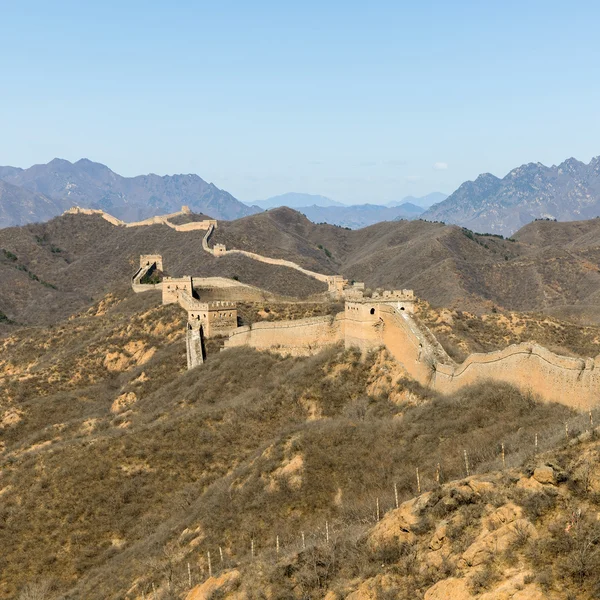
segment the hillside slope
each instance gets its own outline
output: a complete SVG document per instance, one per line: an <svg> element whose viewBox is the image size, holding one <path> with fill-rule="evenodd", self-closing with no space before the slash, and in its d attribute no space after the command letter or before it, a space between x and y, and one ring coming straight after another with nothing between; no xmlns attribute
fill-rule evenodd
<svg viewBox="0 0 600 600"><path fill-rule="evenodd" d="M208 551L215 575L233 567L244 570L245 599L254 600L271 587L273 597L323 598L326 592L353 588L401 563L403 554L386 547L369 549L364 537L377 520L377 504L382 517L394 507L394 484L401 503L416 493L415 468L421 469L420 486L432 494L421 530L412 523L410 534L431 538L433 518L460 522L490 514L489 502L504 503L504 488L497 487L497 501L479 493L465 497L436 488L435 472L439 462L443 483L464 476L464 450L468 453L471 472L484 473L498 468L500 443L505 443L507 465L520 465L532 452L534 435L539 433L541 450L561 443L566 420L572 437L588 422L565 407L540 403L507 386L484 384L444 399L407 380L384 352L371 353L363 362L357 352L333 348L310 358L285 358L246 349L210 352L204 367L185 371L184 314L177 306L160 306L158 294L128 294L110 294L90 309L52 327L20 329L1 342L0 383L4 392L0 401L0 491L1 598L16 598L21 591L46 586L46 596L67 599L139 598L156 592L156 598L172 599L208 577ZM406 580L408 598L420 598L428 586L458 570L438 569L423 579ZM477 532L478 522L473 520L456 530L454 554ZM336 554L327 558L326 526ZM534 501L511 495L525 510ZM307 553L302 554L301 533L305 532ZM251 546L260 569L251 567ZM565 465L568 481L579 481ZM276 557L277 536L282 549Z"/></svg>
<svg viewBox="0 0 600 600"><path fill-rule="evenodd" d="M281 208L222 225L217 231L214 239L234 247L298 261L305 266L326 272L340 272L350 279L365 282L368 287L411 288L421 297L435 305L477 310L488 309L494 304L512 310L539 310L564 312L592 319L600 316L596 307L600 286L600 220L578 223L539 223L548 228L550 244L537 241L523 229L523 236L510 240L495 236L482 236L458 227L420 221L379 223L373 226L354 231L328 225L315 225L291 209ZM580 228L588 233L566 246L563 242L572 238Z"/></svg>
<svg viewBox="0 0 600 600"><path fill-rule="evenodd" d="M600 220L567 223L533 222L511 240L474 234L458 227L420 221L380 223L354 232L330 225L316 225L294 210L282 208L220 224L209 243L225 243L227 247L251 251L267 256L291 260L308 269L326 274L342 274L351 280L364 281L369 288L410 289L435 306L480 312L498 308L522 311L539 311L596 322L600 315ZM132 228L116 228L97 216L64 215L47 223L0 230L0 272L6 283L0 290L0 311L12 320L40 324L72 313L109 291L126 287L138 264L140 254L162 253L168 275L226 276L279 294L304 297L324 290L323 284L285 267L273 267L236 254L216 259L201 249L203 231L178 232L161 225Z"/></svg>
<svg viewBox="0 0 600 600"><path fill-rule="evenodd" d="M0 275L5 283L0 288L0 311L14 321L34 324L52 322L89 305L108 291L128 289L131 277L138 267L140 254L162 253L167 274L173 276L183 275L237 277L243 282L260 287L277 294L293 294L300 297L323 291L326 287L321 283L294 270L265 264L238 255L217 259L203 251L201 243L205 231L178 232L163 225L133 228L115 227L99 216L65 215L43 224L0 230Z"/></svg>

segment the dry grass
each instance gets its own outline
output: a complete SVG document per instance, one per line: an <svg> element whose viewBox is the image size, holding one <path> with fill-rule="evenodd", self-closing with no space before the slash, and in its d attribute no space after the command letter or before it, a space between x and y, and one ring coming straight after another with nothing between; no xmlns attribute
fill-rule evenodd
<svg viewBox="0 0 600 600"><path fill-rule="evenodd" d="M434 309L425 302L419 302L418 317L431 330L447 352L456 362L462 362L471 352L488 352L501 349L513 344L534 341L556 353L568 356L594 357L600 353L600 326L586 326L564 319L560 319L537 313L494 312L483 315L458 310Z"/></svg>
<svg viewBox="0 0 600 600"><path fill-rule="evenodd" d="M23 330L5 354L12 365L31 365L32 379L21 384L12 375L5 381L11 405L22 411L23 419L3 431L2 475L3 501L0 518L3 580L0 597L13 598L25 584L48 578L54 591L68 598L122 596L136 579L140 590L150 591L152 582L181 591L187 582L187 561L192 564L196 581L206 568L206 550L223 547L229 565L246 559L252 538L261 553L273 548L275 534L288 549L303 530L317 540L327 519L334 531L372 523L376 497L383 513L393 507L393 486L396 482L402 499L415 494L415 467L421 468L423 487L431 486L438 461L446 479L462 473L462 448L468 449L474 469L497 452L498 443L518 428L524 441L543 424L560 422L571 413L563 407L538 404L507 386L482 385L444 399L404 379L393 385L386 375L385 360L375 354L361 362L359 353L333 348L311 358L287 358L241 349L210 355L204 367L185 373L181 318L175 307L152 308L148 299L118 298L50 331ZM359 572L364 549L344 543L339 550L351 566L326 566L329 559L318 550L301 565L307 597L317 597L324 584ZM146 364L126 363L123 371L108 371L95 356L123 349L134 337L158 349ZM116 398L135 394L135 401L120 412L110 410ZM159 325L173 328L172 338L159 340ZM306 574L318 564L317 582ZM377 564L369 558L366 569L374 570ZM383 380L373 387L374 377Z"/></svg>

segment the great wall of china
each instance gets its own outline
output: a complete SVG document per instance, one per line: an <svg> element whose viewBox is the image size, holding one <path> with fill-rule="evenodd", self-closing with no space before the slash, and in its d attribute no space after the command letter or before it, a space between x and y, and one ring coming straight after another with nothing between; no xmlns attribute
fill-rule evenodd
<svg viewBox="0 0 600 600"><path fill-rule="evenodd" d="M140 267L132 279L134 292L162 289L163 303L178 303L188 314L186 343L189 369L203 363L205 355L203 338L225 335L224 349L243 346L293 355L309 355L334 344L343 343L345 347L357 347L364 352L385 347L392 357L402 365L407 374L422 384L444 393L451 393L477 381L492 380L507 382L524 391L532 391L549 401L555 401L580 410L587 410L597 404L600 393L600 355L594 358L574 358L558 355L533 342L510 346L502 350L483 354L471 354L460 364L455 364L430 331L414 317L415 298L411 290L388 291L368 297L363 294L363 284L350 285L342 276L329 276L309 271L290 261L265 257L242 250L229 250L218 244L212 249L207 243L218 222L212 220L193 223L195 229L206 231L202 243L204 250L218 257L233 253L239 253L263 262L296 269L327 284L329 297L345 300L345 311L330 317L319 317L289 321L262 322L247 326L238 326L236 302L217 300L203 301L195 297L196 284L211 286L217 290L253 288L222 278L165 277L161 283L151 284L141 282L155 270L163 271L162 257L158 255L140 256ZM181 212L136 223L126 224L102 212L105 219L117 226L141 226L159 223L178 228L168 221L175 215L186 214L185 206ZM67 212L98 213L80 209L73 209Z"/></svg>
<svg viewBox="0 0 600 600"><path fill-rule="evenodd" d="M218 221L211 219L178 225L171 223L171 219L181 216L191 214L191 210L187 206L183 206L181 210L170 214L152 217L141 221L135 222L127 223L99 209L87 209L76 206L71 208L64 212L64 214L73 214L98 215L113 225L127 228L163 224L177 231L183 231L206 230L212 226L216 227Z"/></svg>

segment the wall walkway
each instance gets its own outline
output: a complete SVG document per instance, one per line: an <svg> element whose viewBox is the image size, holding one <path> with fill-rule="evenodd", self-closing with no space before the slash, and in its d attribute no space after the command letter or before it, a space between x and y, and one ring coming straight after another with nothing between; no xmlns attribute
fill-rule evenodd
<svg viewBox="0 0 600 600"><path fill-rule="evenodd" d="M291 268L296 270L310 277L327 284L332 280L332 276L326 275L308 270L291 261L266 257L249 251L233 249L218 249L210 248L208 244L209 239L215 228L210 226L206 234L203 239L202 246L205 251L215 256L221 256L237 254L245 256L263 263Z"/></svg>
<svg viewBox="0 0 600 600"><path fill-rule="evenodd" d="M113 225L128 228L133 227L148 226L156 224L162 224L181 232L197 230L205 230L216 226L216 220L206 220L178 225L171 223L170 219L189 213L186 209L170 214L152 217L141 221L128 223L121 220L99 209L89 209L78 207L74 207L68 210L63 214L75 214L98 215Z"/></svg>
<svg viewBox="0 0 600 600"><path fill-rule="evenodd" d="M261 323L236 329L225 343L225 348L247 345L262 350L272 350L283 354L302 355L312 354L327 346L344 340L346 347L357 347L365 351L385 346L394 359L400 362L410 376L424 385L444 393L453 393L465 386L485 380L501 381L514 385L522 391L538 394L546 400L561 403L579 410L586 410L597 405L600 398L600 357L583 359L560 356L534 343L513 345L496 352L469 355L462 364L457 364L449 357L430 332L409 315L388 305L380 305L372 317L357 319L341 313L334 318L324 317L294 321Z"/></svg>

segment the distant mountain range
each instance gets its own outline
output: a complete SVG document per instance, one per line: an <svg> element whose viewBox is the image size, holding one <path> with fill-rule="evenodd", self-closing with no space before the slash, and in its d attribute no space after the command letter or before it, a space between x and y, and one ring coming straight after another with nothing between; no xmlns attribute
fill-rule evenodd
<svg viewBox="0 0 600 600"><path fill-rule="evenodd" d="M271 197L267 199L250 203L245 203L251 206L257 206L263 209L269 209L284 206L295 209L308 206L330 207L335 206L345 206L344 204L321 195L316 195L301 193L290 192Z"/></svg>
<svg viewBox="0 0 600 600"><path fill-rule="evenodd" d="M123 220L130 221L179 210L184 203L195 212L207 214L215 218L229 220L260 212L259 208L252 208L235 199L232 195L195 175L160 176L152 174L129 178L118 175L104 165L85 159L72 163L66 160L55 159L47 164L35 165L27 169L12 167L0 167L0 178L3 182L0 192L0 228L35 221L44 221L59 214L73 205L104 210Z"/></svg>
<svg viewBox="0 0 600 600"><path fill-rule="evenodd" d="M439 192L433 192L421 197L408 196L399 201L393 201L386 204L386 206L391 207L399 206L405 204L412 204L421 208L426 209L446 199L449 195Z"/></svg>
<svg viewBox="0 0 600 600"><path fill-rule="evenodd" d="M355 229L366 227L382 221L391 221L405 219L409 220L420 217L424 209L411 203L406 203L399 206L393 207L369 204L346 206L325 207L313 206L301 207L296 209L315 223L325 223Z"/></svg>
<svg viewBox="0 0 600 600"><path fill-rule="evenodd" d="M347 205L324 196L290 192L252 203L253 206L257 206L266 210L283 206L297 210L316 223L326 223L356 229L368 226L378 222L405 219L413 219L418 217L428 208L437 202L444 200L447 196L439 192L435 192L422 197L409 196L399 201L393 201L383 205L373 204Z"/></svg>
<svg viewBox="0 0 600 600"><path fill-rule="evenodd" d="M548 167L540 163L529 163L514 169L501 179L489 173L482 174L474 181L465 182L444 201L432 207L421 216L425 219L442 221L461 225L475 231L510 235L534 219L555 219L559 221L569 221L593 218L600 215L600 157L596 157L587 165L571 157L559 165Z"/></svg>
<svg viewBox="0 0 600 600"><path fill-rule="evenodd" d="M128 178L118 175L104 165L83 159L73 163L60 159L26 169L0 166L0 228L51 219L73 205L102 209L128 222L175 211L186 203L192 210L222 220L232 220L281 206L294 208L316 223L325 223L357 229L382 221L419 218L461 225L477 232L510 235L535 219L578 220L600 216L600 156L586 164L571 158L556 166L547 167L540 163L530 163L514 169L501 179L488 172L464 183L449 197L437 191L419 198L410 196L384 205L369 204L347 205L323 196L291 192L250 204L240 202L229 193L195 175L160 176L151 174Z"/></svg>

